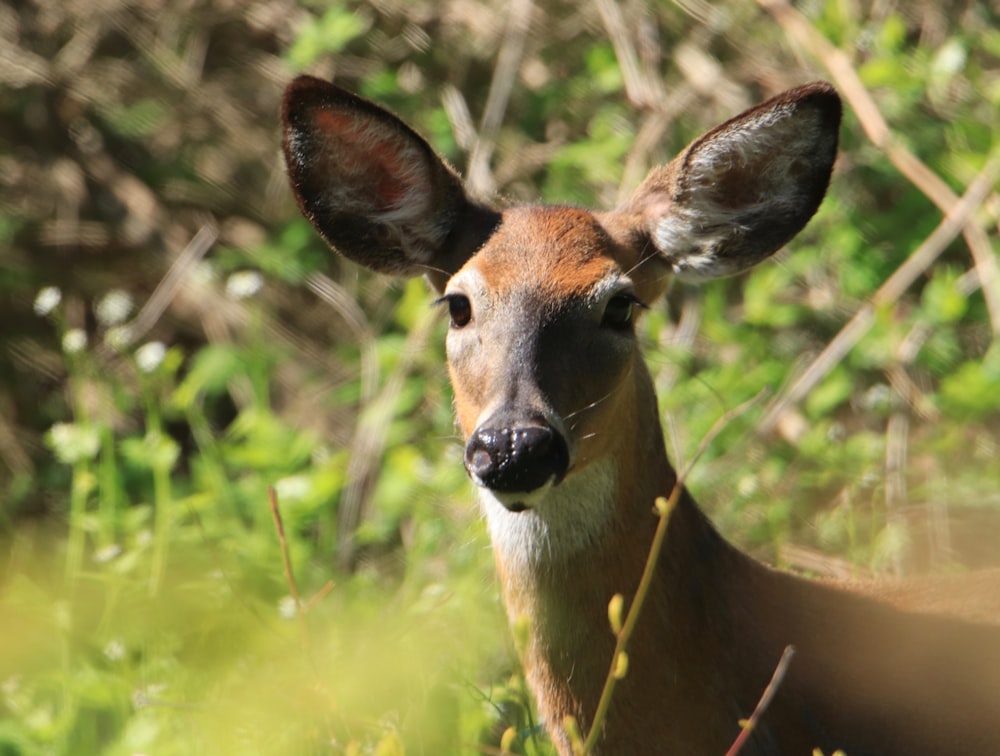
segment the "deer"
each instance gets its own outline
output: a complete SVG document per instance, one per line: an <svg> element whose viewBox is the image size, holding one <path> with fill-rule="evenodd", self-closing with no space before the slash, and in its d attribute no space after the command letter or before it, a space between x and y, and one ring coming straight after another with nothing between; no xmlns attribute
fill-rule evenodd
<svg viewBox="0 0 1000 756"><path fill-rule="evenodd" d="M499 207L476 197L418 133L382 107L323 80L302 74L288 85L282 102L283 150L291 188L302 212L333 250L371 270L399 277L423 275L448 314L446 356L467 474L474 485L492 545L502 598L510 621L528 623L523 662L529 687L558 753L574 753L569 721L588 732L616 645L608 620L608 602L618 593L631 602L657 527L654 501L678 491L649 589L628 649L628 671L617 685L594 754L723 754L739 735L787 645L797 650L770 704L742 747L742 754L914 754L1000 754L1000 626L982 617L970 619L921 603L920 591L897 588L881 599L876 591L802 577L760 563L723 539L668 461L654 386L636 335L636 320L676 279L698 281L738 274L770 257L806 225L824 198L836 160L842 105L832 85L819 81L788 90L706 132L667 164L654 168L626 202L611 212L547 205Z"/></svg>

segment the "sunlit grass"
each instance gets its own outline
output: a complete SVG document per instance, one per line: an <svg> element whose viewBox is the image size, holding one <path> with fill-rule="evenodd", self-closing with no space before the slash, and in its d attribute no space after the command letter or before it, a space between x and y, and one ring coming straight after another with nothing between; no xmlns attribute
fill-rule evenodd
<svg viewBox="0 0 1000 756"><path fill-rule="evenodd" d="M250 573L231 543L191 544L171 549L169 562L154 592L147 578L157 553L152 543L99 564L91 560L67 580L58 563L69 554L62 543L46 539L50 557L19 565L0 602L4 631L0 639L0 700L9 717L0 727L0 741L18 752L99 753L326 753L398 742L412 753L452 753L473 745L497 722L500 703L492 704L494 682L512 671L512 660L497 652L505 647L506 624L488 576L471 560L469 569L439 582L416 578L390 590L360 575L349 585L332 587L310 604L301 619L289 599L277 547L270 549L272 560ZM475 538L462 548L481 551L482 543Z"/></svg>

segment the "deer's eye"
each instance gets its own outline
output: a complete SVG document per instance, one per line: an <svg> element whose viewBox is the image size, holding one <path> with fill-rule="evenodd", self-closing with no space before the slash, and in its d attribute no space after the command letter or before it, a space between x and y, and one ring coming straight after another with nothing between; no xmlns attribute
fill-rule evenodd
<svg viewBox="0 0 1000 756"><path fill-rule="evenodd" d="M451 294L441 298L448 306L451 323L451 328L463 328L472 320L472 310L470 300L465 295L459 294Z"/></svg>
<svg viewBox="0 0 1000 756"><path fill-rule="evenodd" d="M633 320L633 315L635 306L644 307L643 303L631 293L621 293L611 297L606 304L602 322L603 326L615 329L623 330L631 327Z"/></svg>

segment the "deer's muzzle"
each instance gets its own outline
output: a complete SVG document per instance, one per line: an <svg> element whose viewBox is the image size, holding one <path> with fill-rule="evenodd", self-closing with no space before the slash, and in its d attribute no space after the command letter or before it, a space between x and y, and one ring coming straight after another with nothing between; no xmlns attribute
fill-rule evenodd
<svg viewBox="0 0 1000 756"><path fill-rule="evenodd" d="M517 426L491 427L480 427L473 433L466 446L465 465L467 472L476 484L498 493L529 493L551 482L558 484L566 473L569 462L568 446L563 436L546 424L526 424Z"/></svg>

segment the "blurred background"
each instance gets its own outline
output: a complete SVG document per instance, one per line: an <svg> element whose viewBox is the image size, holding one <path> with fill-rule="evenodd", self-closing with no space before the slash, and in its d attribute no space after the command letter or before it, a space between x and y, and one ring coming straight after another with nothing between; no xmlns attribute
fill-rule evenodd
<svg viewBox="0 0 1000 756"><path fill-rule="evenodd" d="M762 99L808 80L828 78L846 98L842 151L827 200L815 219L777 260L746 276L695 289L679 286L640 323L674 462L684 465L719 416L765 389L762 400L723 430L693 470L690 487L728 538L766 561L820 577L941 574L1000 564L1000 279L997 274L1000 89L1000 6L996 1L701 2L697 0L387 0L323 3L286 0L12 0L0 11L0 754L280 753L549 753L524 690L512 637L497 598L490 550L462 468L443 356L444 327L423 284L375 277L330 254L294 207L281 163L278 112L282 88L304 70L379 101L413 125L487 198L611 207L693 137Z"/></svg>

